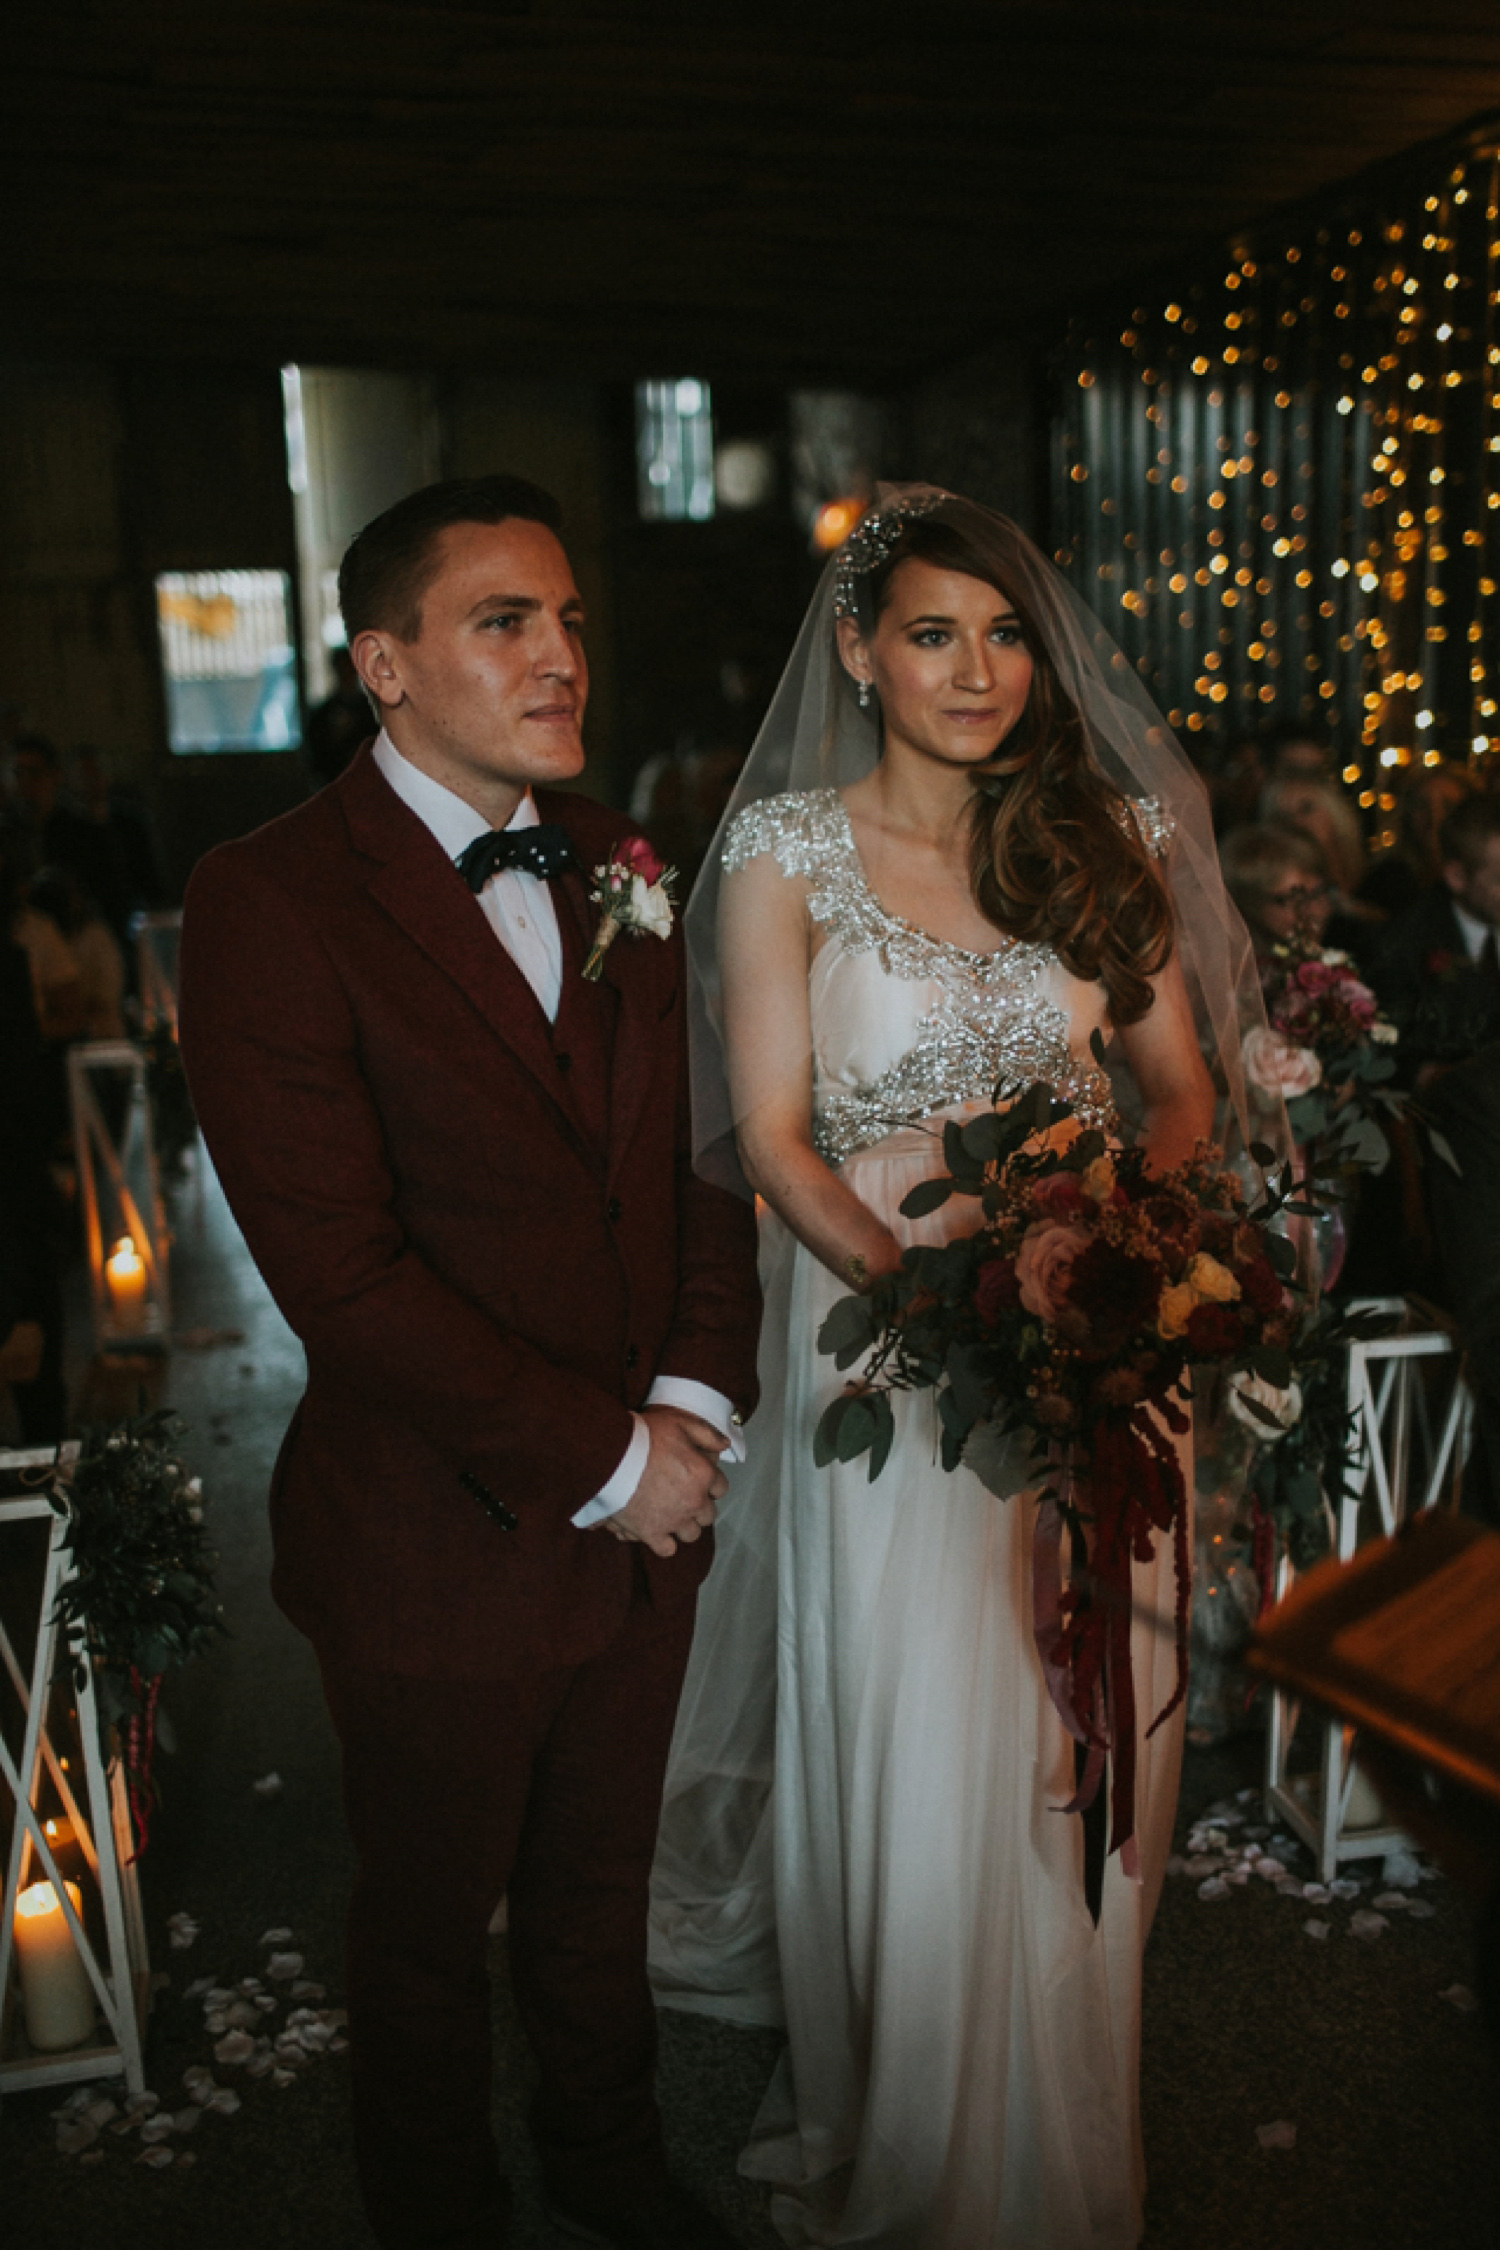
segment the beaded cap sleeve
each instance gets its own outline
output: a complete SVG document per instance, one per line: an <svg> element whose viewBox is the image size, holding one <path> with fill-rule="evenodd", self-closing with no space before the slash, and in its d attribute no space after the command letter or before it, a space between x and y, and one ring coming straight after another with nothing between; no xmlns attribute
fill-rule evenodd
<svg viewBox="0 0 1500 2250"><path fill-rule="evenodd" d="M813 1026L815 1058L813 1141L822 1157L835 1166L895 1132L963 1102L989 1099L998 1083L1019 1088L1041 1079L1073 1104L1080 1121L1109 1129L1118 1124L1107 1077L1087 1051L1076 1052L1068 1014L1054 996L1060 973L1056 954L1048 945L1002 940L993 951L975 952L933 937L885 909L868 883L842 797L833 789L768 797L745 809L730 826L722 853L724 872L733 875L758 856L773 855L783 875L807 879L809 913L843 956L867 958L879 977L931 987L906 1049L873 1075L852 1080L829 1065L816 1002ZM879 993L866 992L864 1004L879 1011Z"/></svg>

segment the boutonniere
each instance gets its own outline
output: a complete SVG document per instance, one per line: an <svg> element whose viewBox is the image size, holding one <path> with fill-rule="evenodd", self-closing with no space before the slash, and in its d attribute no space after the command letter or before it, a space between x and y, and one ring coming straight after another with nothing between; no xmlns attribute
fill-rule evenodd
<svg viewBox="0 0 1500 2250"><path fill-rule="evenodd" d="M676 871L666 866L643 837L624 839L607 863L595 868L591 900L600 910L600 918L583 973L591 982L599 979L606 953L620 932L668 938L673 925L672 887Z"/></svg>

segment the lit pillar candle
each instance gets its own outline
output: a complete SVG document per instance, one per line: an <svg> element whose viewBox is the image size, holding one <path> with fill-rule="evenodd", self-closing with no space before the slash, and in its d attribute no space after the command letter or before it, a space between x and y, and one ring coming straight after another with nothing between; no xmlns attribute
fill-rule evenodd
<svg viewBox="0 0 1500 2250"><path fill-rule="evenodd" d="M147 1271L132 1237L126 1235L115 1244L105 1268L110 1312L114 1325L121 1330L134 1333L144 1328L146 1313Z"/></svg>
<svg viewBox="0 0 1500 2250"><path fill-rule="evenodd" d="M38 2051L54 2051L79 2046L94 2034L95 2004L92 1987L55 1888L50 1881L39 1881L21 1893L17 1903L14 1930L28 2041ZM75 1883L66 1884L75 1912L81 1914L81 1891Z"/></svg>

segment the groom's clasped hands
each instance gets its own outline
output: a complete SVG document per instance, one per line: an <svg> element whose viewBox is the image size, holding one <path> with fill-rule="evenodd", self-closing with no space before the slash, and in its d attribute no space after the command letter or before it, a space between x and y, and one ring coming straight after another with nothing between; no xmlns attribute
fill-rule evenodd
<svg viewBox="0 0 1500 2250"><path fill-rule="evenodd" d="M647 1407L643 1413L650 1431L650 1454L634 1498L603 1525L620 1539L643 1542L660 1557L675 1554L678 1542L693 1543L715 1522L717 1502L728 1487L719 1460L726 1438L700 1417L676 1407L662 1405Z"/></svg>

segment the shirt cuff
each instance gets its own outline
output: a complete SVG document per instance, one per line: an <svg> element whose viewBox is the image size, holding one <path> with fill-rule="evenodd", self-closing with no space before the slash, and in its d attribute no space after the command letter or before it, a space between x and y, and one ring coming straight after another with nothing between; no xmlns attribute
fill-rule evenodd
<svg viewBox="0 0 1500 2250"><path fill-rule="evenodd" d="M625 1453L609 1479L597 1494L572 1516L574 1527L585 1529L598 1525L622 1510L634 1497L647 1464L650 1448L650 1428L639 1414L632 1414L633 1434Z"/></svg>
<svg viewBox="0 0 1500 2250"><path fill-rule="evenodd" d="M695 1414L727 1437L720 1458L740 1463L747 1458L743 1426L729 1399L711 1387L688 1378L659 1376L653 1382L646 1402L648 1406L666 1406Z"/></svg>

